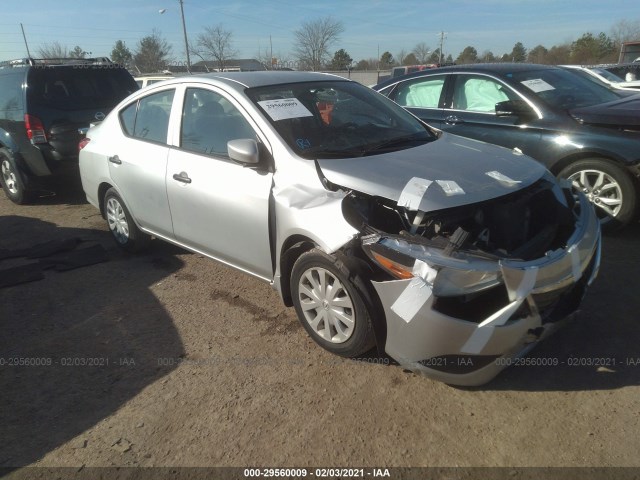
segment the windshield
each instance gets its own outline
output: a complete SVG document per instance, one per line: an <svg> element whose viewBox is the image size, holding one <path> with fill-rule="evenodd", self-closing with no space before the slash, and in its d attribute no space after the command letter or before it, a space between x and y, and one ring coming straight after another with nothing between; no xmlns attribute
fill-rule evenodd
<svg viewBox="0 0 640 480"><path fill-rule="evenodd" d="M595 105L617 100L621 97L608 88L567 70L559 69L539 69L541 70L518 71L506 75L525 87L537 96L552 106L568 110Z"/></svg>
<svg viewBox="0 0 640 480"><path fill-rule="evenodd" d="M321 158L345 158L370 155L413 147L437 139L436 135L429 128L403 109L374 91L355 82L339 81L322 81L277 85L248 89L247 94L264 113L283 139L301 157L310 159Z"/></svg>

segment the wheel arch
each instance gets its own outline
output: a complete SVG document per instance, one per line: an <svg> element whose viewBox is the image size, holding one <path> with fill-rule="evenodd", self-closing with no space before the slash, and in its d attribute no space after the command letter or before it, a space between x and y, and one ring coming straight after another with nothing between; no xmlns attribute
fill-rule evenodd
<svg viewBox="0 0 640 480"><path fill-rule="evenodd" d="M385 348L387 330L386 325L386 319L381 302L370 280L372 275L372 266L357 256L348 253L349 249L342 248L333 253L343 262L358 266L358 275L351 275L350 280L354 280L354 276L359 276L362 281L356 285L365 301L371 309L370 315L377 349L380 355L385 354ZM291 291L291 276L294 264L301 255L315 248L322 249L318 243L306 236L298 234L287 238L282 245L279 265L280 269L280 293L285 305L289 307L294 306ZM367 278L362 278L363 274Z"/></svg>
<svg viewBox="0 0 640 480"><path fill-rule="evenodd" d="M626 170L628 165L619 157L609 152L603 152L591 150L592 151L583 151L575 152L560 159L548 169L556 176L563 170L571 164L577 161L591 159L599 159L609 161L618 166Z"/></svg>

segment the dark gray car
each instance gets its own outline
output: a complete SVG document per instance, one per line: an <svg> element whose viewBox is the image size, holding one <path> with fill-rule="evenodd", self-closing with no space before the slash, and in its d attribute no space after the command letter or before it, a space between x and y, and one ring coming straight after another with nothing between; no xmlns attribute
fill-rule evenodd
<svg viewBox="0 0 640 480"><path fill-rule="evenodd" d="M529 64L487 64L455 66L428 70L379 84L373 88L389 97L432 126L462 136L518 150L542 163L557 176L570 179L576 188L584 192L593 203L605 228L614 229L627 224L636 218L638 211L640 164L640 95L630 97L583 78L563 68Z"/></svg>

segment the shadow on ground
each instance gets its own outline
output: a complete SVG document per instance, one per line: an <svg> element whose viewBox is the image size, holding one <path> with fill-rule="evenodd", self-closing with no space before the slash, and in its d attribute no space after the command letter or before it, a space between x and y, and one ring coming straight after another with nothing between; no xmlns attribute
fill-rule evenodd
<svg viewBox="0 0 640 480"><path fill-rule="evenodd" d="M54 238L82 238L85 244L105 242L109 261L65 272L46 271L43 280L0 289L0 389L2 400L0 411L0 468L26 466L114 413L143 389L176 368L177 362L164 362L160 360L184 356L183 345L170 317L149 288L182 266L173 249L158 241L148 254L134 257L121 253L112 246L108 233L74 228L60 228L53 224L25 217L0 216L0 248L13 249L18 244L23 247Z"/></svg>

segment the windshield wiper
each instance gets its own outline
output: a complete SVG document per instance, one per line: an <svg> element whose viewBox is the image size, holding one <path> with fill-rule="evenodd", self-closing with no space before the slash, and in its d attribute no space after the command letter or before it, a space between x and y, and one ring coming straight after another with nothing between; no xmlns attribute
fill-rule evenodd
<svg viewBox="0 0 640 480"><path fill-rule="evenodd" d="M431 141L436 138L422 132L419 132L408 135L397 137L380 142L369 147L363 150L363 154L388 148L405 145L410 143Z"/></svg>

